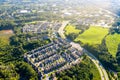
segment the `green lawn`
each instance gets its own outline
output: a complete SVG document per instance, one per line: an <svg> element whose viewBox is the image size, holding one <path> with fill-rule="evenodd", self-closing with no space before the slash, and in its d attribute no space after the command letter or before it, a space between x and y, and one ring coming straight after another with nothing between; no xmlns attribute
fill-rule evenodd
<svg viewBox="0 0 120 80"><path fill-rule="evenodd" d="M108 30L109 29L100 27L92 26L90 28L83 33L78 36L75 40L76 41L80 41L84 43L85 45L87 43L91 45L97 44L101 44L102 41L106 34L107 35L108 34Z"/></svg>
<svg viewBox="0 0 120 80"><path fill-rule="evenodd" d="M116 54L118 48L118 44L120 44L120 34L116 34L112 35L108 35L106 38L106 44L109 52L110 52L115 58Z"/></svg>
<svg viewBox="0 0 120 80"><path fill-rule="evenodd" d="M71 25L67 25L65 29L65 34L67 35L73 33L79 34L81 31L81 30L76 29L75 26Z"/></svg>

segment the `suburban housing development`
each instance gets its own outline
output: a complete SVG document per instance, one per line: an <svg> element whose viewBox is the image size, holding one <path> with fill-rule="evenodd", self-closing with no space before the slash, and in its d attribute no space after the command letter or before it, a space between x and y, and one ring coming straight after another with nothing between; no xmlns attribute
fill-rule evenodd
<svg viewBox="0 0 120 80"><path fill-rule="evenodd" d="M0 0L0 80L120 80L120 0Z"/></svg>
<svg viewBox="0 0 120 80"><path fill-rule="evenodd" d="M56 38L58 39L53 40L51 43L38 48L28 52L24 55L25 60L31 65L32 65L37 72L42 75L51 73L52 72L57 72L62 71L66 69L70 68L70 66L74 65L79 63L81 59L81 57L83 53L75 48L73 48L71 44L65 40L61 38Z"/></svg>

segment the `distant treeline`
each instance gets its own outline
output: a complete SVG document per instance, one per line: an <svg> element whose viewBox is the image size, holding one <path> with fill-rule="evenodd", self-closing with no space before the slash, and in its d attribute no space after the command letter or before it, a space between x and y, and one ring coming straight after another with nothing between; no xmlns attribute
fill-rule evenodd
<svg viewBox="0 0 120 80"><path fill-rule="evenodd" d="M6 21L2 20L1 22L0 20L0 30L7 30L12 29L13 31L15 24L15 23L11 21Z"/></svg>
<svg viewBox="0 0 120 80"><path fill-rule="evenodd" d="M116 33L120 34L120 18L118 18L118 20L117 18L115 22L110 29L110 33L112 34Z"/></svg>

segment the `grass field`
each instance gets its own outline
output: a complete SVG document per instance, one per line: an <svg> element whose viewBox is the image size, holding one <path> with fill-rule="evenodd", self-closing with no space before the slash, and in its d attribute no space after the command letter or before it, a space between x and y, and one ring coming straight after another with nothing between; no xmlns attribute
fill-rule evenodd
<svg viewBox="0 0 120 80"><path fill-rule="evenodd" d="M106 44L109 52L115 57L116 57L116 53L118 48L118 44L120 44L120 34L116 34L112 35L108 35L106 38Z"/></svg>
<svg viewBox="0 0 120 80"><path fill-rule="evenodd" d="M65 29L65 34L67 35L73 33L79 34L81 31L81 30L76 29L75 26L71 25L67 25Z"/></svg>
<svg viewBox="0 0 120 80"><path fill-rule="evenodd" d="M88 43L89 45L100 44L101 44L102 41L106 34L107 35L108 34L108 30L109 29L100 27L92 26L90 28L83 33L78 36L75 40L76 41L80 41L84 43L84 44Z"/></svg>
<svg viewBox="0 0 120 80"><path fill-rule="evenodd" d="M3 48L7 46L8 44L9 46L9 39L13 34L14 33L10 30L3 30L1 31L0 32L0 48Z"/></svg>

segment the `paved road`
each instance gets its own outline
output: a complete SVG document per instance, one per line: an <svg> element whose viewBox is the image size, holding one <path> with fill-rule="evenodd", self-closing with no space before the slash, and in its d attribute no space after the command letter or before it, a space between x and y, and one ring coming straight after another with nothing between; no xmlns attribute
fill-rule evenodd
<svg viewBox="0 0 120 80"><path fill-rule="evenodd" d="M101 80L109 80L108 75L105 69L101 63L96 57L86 50L80 46L80 44L73 42L67 39L73 47L77 48L77 49L82 51L86 53L88 56L94 63L98 69L101 77ZM64 30L65 26L70 22L68 21L62 23L64 24L60 27L58 32L59 34L62 38L66 39L65 35L64 34Z"/></svg>
<svg viewBox="0 0 120 80"><path fill-rule="evenodd" d="M105 69L97 58L93 55L91 55L93 54L89 52L83 48L77 43L72 42L70 43L72 46L73 47L77 48L77 49L82 51L87 54L89 58L93 61L96 66L97 67L101 77L101 80L109 80L107 73Z"/></svg>
<svg viewBox="0 0 120 80"><path fill-rule="evenodd" d="M63 21L62 25L59 29L58 32L61 37L65 39L66 38L64 34L64 30L65 26L70 22L68 21Z"/></svg>

